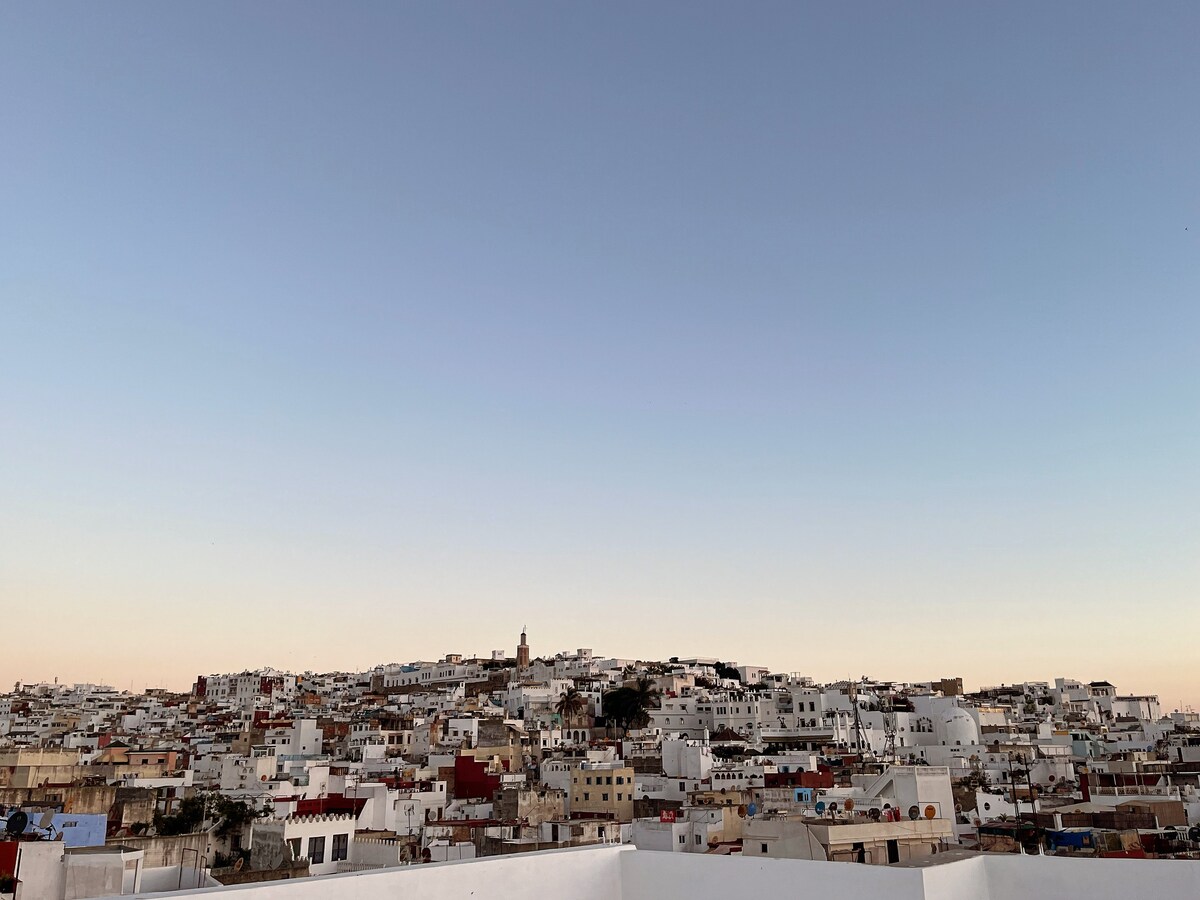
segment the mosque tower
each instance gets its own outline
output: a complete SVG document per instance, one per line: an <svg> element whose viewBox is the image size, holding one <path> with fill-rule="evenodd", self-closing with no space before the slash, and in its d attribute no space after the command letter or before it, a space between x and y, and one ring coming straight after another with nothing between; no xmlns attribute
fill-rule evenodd
<svg viewBox="0 0 1200 900"><path fill-rule="evenodd" d="M516 654L517 666L519 670L528 668L530 659L525 627L523 626Z"/></svg>

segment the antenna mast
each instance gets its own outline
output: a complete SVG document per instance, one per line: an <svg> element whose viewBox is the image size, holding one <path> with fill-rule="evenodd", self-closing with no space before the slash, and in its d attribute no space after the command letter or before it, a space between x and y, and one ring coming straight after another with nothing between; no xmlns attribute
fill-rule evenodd
<svg viewBox="0 0 1200 900"><path fill-rule="evenodd" d="M888 764L894 764L896 760L896 713L894 705L894 695L890 690L881 698L880 705L882 714L885 737L885 744L883 752L883 761Z"/></svg>
<svg viewBox="0 0 1200 900"><path fill-rule="evenodd" d="M858 699L858 684L850 681L849 689L850 699L853 707L855 744L858 752L858 769L861 774L865 760L866 745L865 740L865 733L861 719Z"/></svg>

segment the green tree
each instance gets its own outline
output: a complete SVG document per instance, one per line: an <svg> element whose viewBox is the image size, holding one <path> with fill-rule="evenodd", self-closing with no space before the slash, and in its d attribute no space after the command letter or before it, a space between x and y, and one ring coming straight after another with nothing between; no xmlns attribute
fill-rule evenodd
<svg viewBox="0 0 1200 900"><path fill-rule="evenodd" d="M156 812L154 816L154 824L156 832L160 835L170 836L191 833L199 829L203 822L205 815L205 797L199 793L182 800L175 813L164 815Z"/></svg>
<svg viewBox="0 0 1200 900"><path fill-rule="evenodd" d="M645 676L638 678L634 684L620 687L605 693L603 698L605 714L626 731L632 728L644 728L649 722L649 711L659 707L661 694L655 681Z"/></svg>
<svg viewBox="0 0 1200 900"><path fill-rule="evenodd" d="M217 822L216 835L223 837L235 832L240 832L245 825L265 814L266 810L260 810L246 801L232 799L220 794L214 794L211 805L212 817Z"/></svg>
<svg viewBox="0 0 1200 900"><path fill-rule="evenodd" d="M573 687L561 694L555 708L557 712L563 719L565 724L569 724L584 712L587 705L587 701L584 695L579 692L577 688Z"/></svg>
<svg viewBox="0 0 1200 900"><path fill-rule="evenodd" d="M718 677L724 679L734 679L740 682L741 678L737 669L718 661L714 667Z"/></svg>

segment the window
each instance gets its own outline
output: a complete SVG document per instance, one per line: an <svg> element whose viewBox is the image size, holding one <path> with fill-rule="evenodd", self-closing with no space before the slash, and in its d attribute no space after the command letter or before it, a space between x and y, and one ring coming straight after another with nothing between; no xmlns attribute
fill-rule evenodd
<svg viewBox="0 0 1200 900"><path fill-rule="evenodd" d="M593 784L592 783L592 779L589 775L586 779L586 783L589 785Z"/></svg>
<svg viewBox="0 0 1200 900"><path fill-rule="evenodd" d="M623 794L619 792L617 794L617 800L620 801L623 799Z"/></svg>
<svg viewBox="0 0 1200 900"><path fill-rule="evenodd" d="M684 844L686 839L685 835L680 834L678 840L679 844Z"/></svg>
<svg viewBox="0 0 1200 900"><path fill-rule="evenodd" d="M695 844L699 846L702 842L702 837L700 834L696 834L695 837Z"/></svg>
<svg viewBox="0 0 1200 900"><path fill-rule="evenodd" d="M763 854L767 854L768 850L768 844L762 842L761 847L761 853Z"/></svg>
<svg viewBox="0 0 1200 900"><path fill-rule="evenodd" d="M604 801L608 801L609 799L609 794L606 792L602 794L602 800Z"/></svg>
<svg viewBox="0 0 1200 900"><path fill-rule="evenodd" d="M295 838L287 840L287 843L292 852L293 858L297 860L301 858L302 852L301 844L302 838Z"/></svg>
<svg viewBox="0 0 1200 900"><path fill-rule="evenodd" d="M339 861L348 859L348 833L334 834L332 844L331 861Z"/></svg>
<svg viewBox="0 0 1200 900"><path fill-rule="evenodd" d="M623 785L625 780L623 776L617 776L616 780L616 784L619 785Z"/></svg>
<svg viewBox="0 0 1200 900"><path fill-rule="evenodd" d="M612 776L608 776L606 782L609 786L613 784L613 778Z"/></svg>
<svg viewBox="0 0 1200 900"><path fill-rule="evenodd" d="M585 801L589 801L590 799L590 795L588 792L584 792L583 795L583 800Z"/></svg>
<svg viewBox="0 0 1200 900"><path fill-rule="evenodd" d="M308 844L308 856L311 864L319 864L324 862L325 840L325 836L319 837L310 837Z"/></svg>

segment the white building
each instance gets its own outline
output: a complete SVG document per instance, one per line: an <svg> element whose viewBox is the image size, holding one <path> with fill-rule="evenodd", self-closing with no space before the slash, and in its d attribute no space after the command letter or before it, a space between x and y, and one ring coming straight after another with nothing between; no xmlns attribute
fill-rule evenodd
<svg viewBox="0 0 1200 900"><path fill-rule="evenodd" d="M262 832L278 832L286 846L290 848L293 859L308 859L310 874L315 875L326 875L338 872L338 864L349 861L351 850L355 837L356 822L354 816L346 814L324 815L291 815L285 819L254 823L253 829L256 834Z"/></svg>

